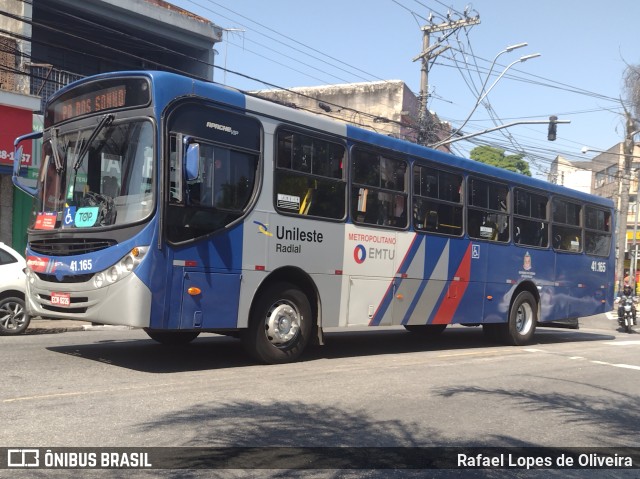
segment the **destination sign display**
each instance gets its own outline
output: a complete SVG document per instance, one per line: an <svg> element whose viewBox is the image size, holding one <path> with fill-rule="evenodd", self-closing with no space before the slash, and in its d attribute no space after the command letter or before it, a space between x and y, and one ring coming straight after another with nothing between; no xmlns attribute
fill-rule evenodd
<svg viewBox="0 0 640 479"><path fill-rule="evenodd" d="M124 108L145 106L150 102L149 83L144 78L123 78L99 81L80 86L67 92L56 99L48 106L45 120L46 126L59 123L79 117Z"/></svg>

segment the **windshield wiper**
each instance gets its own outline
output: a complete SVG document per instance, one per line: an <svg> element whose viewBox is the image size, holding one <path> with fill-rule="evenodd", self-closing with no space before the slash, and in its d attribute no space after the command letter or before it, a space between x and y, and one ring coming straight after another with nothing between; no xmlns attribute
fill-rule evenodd
<svg viewBox="0 0 640 479"><path fill-rule="evenodd" d="M87 153L92 143L104 127L110 125L114 119L114 114L109 114L102 117L99 123L93 131L88 140L83 144L79 154L73 167L76 172L82 164L83 158Z"/></svg>
<svg viewBox="0 0 640 479"><path fill-rule="evenodd" d="M57 173L60 174L63 170L63 164L58 151L58 129L54 127L51 131L51 136L50 141L52 146L52 150L55 168Z"/></svg>

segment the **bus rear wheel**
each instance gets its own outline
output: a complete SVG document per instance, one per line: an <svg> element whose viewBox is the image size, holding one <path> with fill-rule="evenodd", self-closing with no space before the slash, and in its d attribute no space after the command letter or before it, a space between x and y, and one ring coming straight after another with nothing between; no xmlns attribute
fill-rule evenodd
<svg viewBox="0 0 640 479"><path fill-rule="evenodd" d="M157 331L145 329L145 331L150 338L166 346L177 346L187 344L194 340L199 334L199 332L185 331Z"/></svg>
<svg viewBox="0 0 640 479"><path fill-rule="evenodd" d="M268 364L277 364L293 362L299 358L310 339L313 322L311 307L308 299L304 292L288 282L278 282L267 288L257 299L252 310L248 328L241 334L243 345L247 352L260 362Z"/></svg>
<svg viewBox="0 0 640 479"><path fill-rule="evenodd" d="M525 345L530 343L533 337L536 328L538 307L537 302L533 295L527 291L522 291L516 297L510 309L508 323L502 325L502 335L504 342L510 345Z"/></svg>

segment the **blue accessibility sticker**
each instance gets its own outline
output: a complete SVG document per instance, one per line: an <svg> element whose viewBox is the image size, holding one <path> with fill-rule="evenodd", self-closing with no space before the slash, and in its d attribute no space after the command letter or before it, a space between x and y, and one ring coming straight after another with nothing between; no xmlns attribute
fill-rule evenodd
<svg viewBox="0 0 640 479"><path fill-rule="evenodd" d="M77 210L75 217L75 223L76 227L81 228L92 227L96 222L98 218L99 207L85 207Z"/></svg>
<svg viewBox="0 0 640 479"><path fill-rule="evenodd" d="M76 208L75 206L71 206L64 209L63 214L63 225L62 223L63 228L68 227L73 227L75 223Z"/></svg>

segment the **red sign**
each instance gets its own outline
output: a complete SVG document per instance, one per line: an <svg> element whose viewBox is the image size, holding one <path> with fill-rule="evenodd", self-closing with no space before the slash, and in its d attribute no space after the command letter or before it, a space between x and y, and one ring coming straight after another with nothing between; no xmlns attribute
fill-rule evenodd
<svg viewBox="0 0 640 479"><path fill-rule="evenodd" d="M48 213L45 212L41 213L37 213L36 220L34 229L50 230L54 229L56 224L57 214L55 213Z"/></svg>
<svg viewBox="0 0 640 479"><path fill-rule="evenodd" d="M0 105L0 125L3 125L0 129L0 165L13 166L14 140L19 136L27 134L31 132L33 128L32 123L32 117L33 115L31 111L2 105ZM23 159L29 158L28 162L22 161L23 165L31 165L31 142L24 142Z"/></svg>

